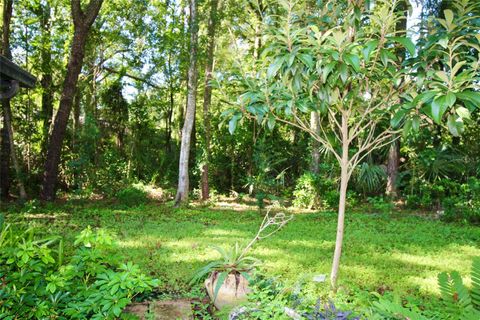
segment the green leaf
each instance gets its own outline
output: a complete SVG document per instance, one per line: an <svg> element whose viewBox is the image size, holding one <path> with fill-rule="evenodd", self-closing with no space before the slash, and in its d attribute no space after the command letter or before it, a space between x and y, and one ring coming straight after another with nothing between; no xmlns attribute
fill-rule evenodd
<svg viewBox="0 0 480 320"><path fill-rule="evenodd" d="M408 134L409 134L412 127L412 119L407 119L405 122L404 126L403 127L403 131L402 133L404 137L408 136Z"/></svg>
<svg viewBox="0 0 480 320"><path fill-rule="evenodd" d="M270 130L273 130L275 126L276 119L275 118L272 114L269 114L267 122L267 125Z"/></svg>
<svg viewBox="0 0 480 320"><path fill-rule="evenodd" d="M285 57L283 56L279 57L277 57L274 61L269 67L267 71L267 76L268 78L272 78L275 77L279 70L282 66L285 60Z"/></svg>
<svg viewBox="0 0 480 320"><path fill-rule="evenodd" d="M443 11L445 12L444 13L445 19L447 23L447 25L451 25L453 21L454 14L453 14L452 10L448 9Z"/></svg>
<svg viewBox="0 0 480 320"><path fill-rule="evenodd" d="M228 272L222 272L217 275L217 282L215 286L214 293L214 298L213 300L215 301L217 297L219 291L224 282L228 275Z"/></svg>
<svg viewBox="0 0 480 320"><path fill-rule="evenodd" d="M344 84L347 80L348 76L348 69L346 65L347 64L342 63L341 65L340 63L339 73L342 81Z"/></svg>
<svg viewBox="0 0 480 320"><path fill-rule="evenodd" d="M457 107L455 111L456 111L457 115L461 117L463 119L471 119L471 114L469 110L467 108L463 107L459 106L461 107Z"/></svg>
<svg viewBox="0 0 480 320"><path fill-rule="evenodd" d="M399 43L405 47L408 51L411 57L415 55L415 46L411 39L406 37L389 37L388 39Z"/></svg>
<svg viewBox="0 0 480 320"><path fill-rule="evenodd" d="M456 97L454 93L450 92L448 92L445 97L446 105L447 103L447 108L448 108L452 107L455 103L456 101Z"/></svg>
<svg viewBox="0 0 480 320"><path fill-rule="evenodd" d="M455 94L457 98L463 101L467 101L473 103L477 109L480 105L480 92L470 91L464 91Z"/></svg>
<svg viewBox="0 0 480 320"><path fill-rule="evenodd" d="M448 117L447 124L449 130L452 134L453 136L458 137L460 136L463 131L463 121L462 123L461 119L455 119L457 118L453 115L449 115Z"/></svg>
<svg viewBox="0 0 480 320"><path fill-rule="evenodd" d="M322 69L322 82L325 83L327 79L328 76L335 66L336 64L337 63L333 61L329 63Z"/></svg>
<svg viewBox="0 0 480 320"><path fill-rule="evenodd" d="M241 113L235 113L231 119L230 118L229 125L229 130L230 134L233 134L236 128L238 120L241 119L242 115Z"/></svg>
<svg viewBox="0 0 480 320"><path fill-rule="evenodd" d="M364 61L369 62L371 54L378 44L378 40L372 40L368 42L362 51L364 57Z"/></svg>
<svg viewBox="0 0 480 320"><path fill-rule="evenodd" d="M314 64L312 56L308 54L300 54L298 57L304 64L306 66L309 68L313 68Z"/></svg>
<svg viewBox="0 0 480 320"><path fill-rule="evenodd" d="M416 106L420 103L421 104L423 104L427 102L437 95L437 92L433 91L427 91L420 94L415 97L412 103Z"/></svg>
<svg viewBox="0 0 480 320"><path fill-rule="evenodd" d="M447 101L446 100L446 96L440 96L436 98L432 101L431 108L431 115L433 120L438 124L440 124L444 113L445 113L448 107Z"/></svg>
<svg viewBox="0 0 480 320"><path fill-rule="evenodd" d="M353 67L356 72L359 72L360 68L360 60L358 56L353 54L346 54L344 57L344 61L349 65Z"/></svg>
<svg viewBox="0 0 480 320"><path fill-rule="evenodd" d="M445 71L439 70L435 72L435 74L437 77L438 78L442 81L446 82L447 84L449 81L449 80L448 76Z"/></svg>
<svg viewBox="0 0 480 320"><path fill-rule="evenodd" d="M404 118L405 114L406 114L406 110L402 109L399 109L394 115L391 120L390 123L393 128L397 128Z"/></svg>
<svg viewBox="0 0 480 320"><path fill-rule="evenodd" d="M419 132L420 126L420 117L417 115L416 115L412 117L412 128L415 132Z"/></svg>
<svg viewBox="0 0 480 320"><path fill-rule="evenodd" d="M388 64L389 58L388 51L384 49L381 49L380 54L380 58L384 66L387 66Z"/></svg>

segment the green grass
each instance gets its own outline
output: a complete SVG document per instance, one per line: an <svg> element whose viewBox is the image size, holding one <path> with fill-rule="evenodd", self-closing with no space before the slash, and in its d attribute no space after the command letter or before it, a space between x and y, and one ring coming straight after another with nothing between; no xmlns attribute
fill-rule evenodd
<svg viewBox="0 0 480 320"><path fill-rule="evenodd" d="M252 207L229 205L210 207L194 207L186 209L173 209L167 205L150 204L135 208L120 208L102 203L77 204L68 203L40 209L30 208L27 213L8 209L7 220L38 226L43 233L64 235L71 247L74 237L87 225L109 229L117 234L118 246L112 253L140 265L145 272L162 280L162 289L169 291L188 290L188 282L195 270L217 256L210 245L232 245L237 241L243 243L252 238L264 214ZM346 292L353 288L375 291L380 288L393 291L399 294L426 297L436 294L436 280L438 272L455 270L468 277L472 256L480 256L480 227L449 224L402 212L390 213L362 213L349 211L347 215L344 245L339 283ZM302 213L294 212L295 217L283 230L271 237L256 244L252 253L263 261L262 269L266 274L278 276L287 283L292 283L301 278L330 271L336 228L336 213ZM328 290L328 283L310 285L318 292Z"/></svg>

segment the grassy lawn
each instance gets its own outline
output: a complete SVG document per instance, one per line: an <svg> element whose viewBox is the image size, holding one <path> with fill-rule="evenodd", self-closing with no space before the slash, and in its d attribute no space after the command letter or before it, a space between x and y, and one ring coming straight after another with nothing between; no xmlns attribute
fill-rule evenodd
<svg viewBox="0 0 480 320"><path fill-rule="evenodd" d="M187 209L174 209L167 205L151 204L135 208L121 208L101 203L78 204L68 203L45 209L32 209L20 213L10 209L6 219L12 221L17 217L21 223L27 223L38 227L44 233L64 235L67 245L72 245L74 236L87 225L109 229L117 234L118 246L114 253L129 261L139 264L144 271L162 280L162 289L170 291L183 291L188 289L188 281L195 270L217 255L210 245L231 245L238 241L243 244L254 235L264 213L253 207L231 203L223 203L210 207L193 206ZM398 293L427 297L436 294L436 277L439 272L457 270L467 277L473 256L480 256L480 227L449 224L402 212L388 213L363 213L349 211L347 215L344 251L341 264L340 284L347 293L353 287L372 291L393 290ZM287 283L292 283L303 277L307 278L314 274L329 273L334 245L336 225L336 213L291 212L296 216L284 229L270 238L256 244L253 254L263 261L262 269L268 274L278 276ZM328 290L328 283L311 284L310 289L320 293Z"/></svg>

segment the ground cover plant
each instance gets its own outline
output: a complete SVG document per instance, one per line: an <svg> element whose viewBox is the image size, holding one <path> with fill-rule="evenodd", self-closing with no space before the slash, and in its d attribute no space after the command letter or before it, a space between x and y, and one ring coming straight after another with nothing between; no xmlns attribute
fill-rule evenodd
<svg viewBox="0 0 480 320"><path fill-rule="evenodd" d="M117 246L109 249L108 253L126 263L133 262L139 266L141 272L160 280L158 291L182 295L186 295L190 290L189 282L195 271L220 256L210 246L234 246L236 242L246 242L254 236L264 215L256 206L224 200L217 205L209 207L195 206L190 208L174 209L170 205L154 203L126 209L107 202L84 202L72 201L53 206L32 208L22 212L21 208L9 207L6 219L15 225L35 228L41 236L59 235L64 237L64 249L66 256L74 251L74 236L87 227L104 229L117 235ZM480 255L480 227L446 223L428 216L412 214L406 211L391 211L383 212L373 209L371 213L352 212L345 237L350 244L346 246L345 262L336 303L340 300L339 310L352 310L365 307L377 299L370 292L414 298L416 304L421 306L440 307L437 277L439 273L458 271L470 284L469 275L472 258ZM334 212L290 211L295 217L276 236L260 241L251 251L251 255L262 261L259 269L291 288L297 281L303 281L303 291L312 301L312 307L320 296L326 302L330 296L328 283L315 283L311 280L314 275L327 274L330 266L331 249L334 245L336 221Z"/></svg>

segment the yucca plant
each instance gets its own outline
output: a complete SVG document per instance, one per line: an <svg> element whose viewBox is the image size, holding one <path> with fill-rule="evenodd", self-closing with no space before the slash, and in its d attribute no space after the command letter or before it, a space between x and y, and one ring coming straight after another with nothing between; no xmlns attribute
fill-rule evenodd
<svg viewBox="0 0 480 320"><path fill-rule="evenodd" d="M211 262L198 270L193 277L190 283L193 284L197 282L209 274L212 274L212 281L218 280L217 281L214 291L214 300L215 300L222 285L225 281L230 273L238 277L242 275L248 280L250 279L249 272L253 270L260 262L257 258L246 256L246 250L236 242L231 248L225 249L217 246L213 247L221 256L221 258Z"/></svg>
<svg viewBox="0 0 480 320"><path fill-rule="evenodd" d="M239 279L242 275L248 282L250 278L249 274L261 261L248 255L251 248L257 240L265 239L281 229L285 224L293 218L293 216L287 216L283 213L278 213L272 217L267 212L255 236L245 247L241 246L237 242L233 247L226 249L219 247L212 247L221 255L220 259L213 261L196 271L190 282L191 286L196 283L209 274L210 274L212 282L217 281L213 292L213 300L215 301L221 287L230 274L236 275L237 284L239 283Z"/></svg>
<svg viewBox="0 0 480 320"><path fill-rule="evenodd" d="M441 295L450 319L469 320L476 320L480 319L480 257L478 257L473 259L471 273L472 287L470 291L463 283L462 277L456 271L449 273L444 272L439 274L438 278L438 282Z"/></svg>

